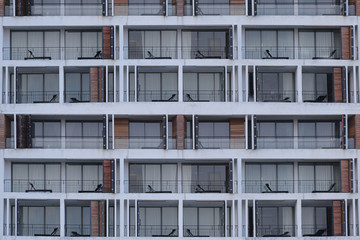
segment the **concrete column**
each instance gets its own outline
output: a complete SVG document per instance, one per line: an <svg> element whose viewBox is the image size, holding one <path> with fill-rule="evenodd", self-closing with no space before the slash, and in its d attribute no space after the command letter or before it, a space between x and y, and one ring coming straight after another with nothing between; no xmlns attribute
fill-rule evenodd
<svg viewBox="0 0 360 240"><path fill-rule="evenodd" d="M119 55L118 59L122 60L125 59L124 54L124 47L123 43L124 39L124 32L123 25L120 25L119 28Z"/></svg>
<svg viewBox="0 0 360 240"><path fill-rule="evenodd" d="M344 200L345 218L344 216L345 220L345 236L349 236L348 227L347 228L348 220L348 212L347 203L347 199Z"/></svg>
<svg viewBox="0 0 360 240"><path fill-rule="evenodd" d="M17 66L14 66L14 72L13 83L14 81L13 86L13 99L12 99L14 104L18 103L17 102L16 100L17 98L17 88L16 90L17 82ZM11 94L10 95L11 97Z"/></svg>
<svg viewBox="0 0 360 240"><path fill-rule="evenodd" d="M253 236L256 237L256 219L257 221L256 216L256 200L252 200L253 202L253 210L252 208L253 212Z"/></svg>
<svg viewBox="0 0 360 240"><path fill-rule="evenodd" d="M345 89L346 89L345 93L345 97L346 103L349 103L349 93L348 88L349 90L349 84L348 73L349 69L348 66L345 66Z"/></svg>
<svg viewBox="0 0 360 240"><path fill-rule="evenodd" d="M253 102L257 102L257 76L256 67L254 64L253 69L253 95L254 97Z"/></svg>
<svg viewBox="0 0 360 240"><path fill-rule="evenodd" d="M224 220L225 230L224 236L227 237L228 237L228 228L227 230L228 224L228 218L227 220L228 216L227 216L228 214L227 209L228 205L227 204L227 200L225 200L224 203L224 212L225 210L224 215L225 217L224 218L225 222Z"/></svg>
<svg viewBox="0 0 360 240"><path fill-rule="evenodd" d="M236 232L235 225L236 225L235 222L235 200L232 200L231 203L232 203L231 210L231 224L232 222L231 231L231 237L235 237Z"/></svg>
<svg viewBox="0 0 360 240"><path fill-rule="evenodd" d="M237 44L238 48L237 55L237 59L243 59L242 46L242 25L237 25ZM247 6L246 2L245 5Z"/></svg>
<svg viewBox="0 0 360 240"><path fill-rule="evenodd" d="M354 97L353 102L354 103L358 103L357 94L357 86L356 71L356 66L353 66L353 72L352 70L353 76L353 99Z"/></svg>
<svg viewBox="0 0 360 240"><path fill-rule="evenodd" d="M106 199L106 217L105 215L106 221L106 237L109 237L109 199Z"/></svg>
<svg viewBox="0 0 360 240"><path fill-rule="evenodd" d="M178 205L178 227L179 225L178 233L178 237L183 237L183 201L181 200L179 200Z"/></svg>
<svg viewBox="0 0 360 240"><path fill-rule="evenodd" d="M294 193L298 193L299 191L298 187L299 185L298 167L298 162L294 162L294 171L293 169L294 179L293 177L294 181Z"/></svg>
<svg viewBox="0 0 360 240"><path fill-rule="evenodd" d="M60 237L65 237L65 201L64 199L60 199Z"/></svg>
<svg viewBox="0 0 360 240"><path fill-rule="evenodd" d="M109 72L108 65L106 65L105 68L105 90L106 88L105 95L105 101L106 103L109 102L109 87L108 89L109 83L108 85L109 80L108 75L109 77Z"/></svg>
<svg viewBox="0 0 360 240"><path fill-rule="evenodd" d="M293 132L294 140L293 138L294 149L298 149L298 143L299 143L298 139L299 141L298 136L298 121L299 120L295 119L293 121L293 127L294 125Z"/></svg>
<svg viewBox="0 0 360 240"><path fill-rule="evenodd" d="M137 98L138 89L138 81L137 77L138 77L137 71L137 67L135 64L134 69L134 85L135 83L134 90L134 102L138 102L137 101L138 96Z"/></svg>
<svg viewBox="0 0 360 240"><path fill-rule="evenodd" d="M238 100L239 102L243 102L243 88L242 81L243 77L242 76L243 72L242 69L242 65L238 66L238 72L237 77L238 93Z"/></svg>
<svg viewBox="0 0 360 240"><path fill-rule="evenodd" d="M244 125L245 129L245 149L249 149L248 136L249 135L248 130L248 115L246 115L245 118L245 127Z"/></svg>
<svg viewBox="0 0 360 240"><path fill-rule="evenodd" d="M120 234L120 238L125 237L125 231L124 233L125 228L124 227L125 223L124 219L125 213L124 215L125 211L124 200L122 199L118 200L120 201L120 208L117 213L120 216L119 221ZM128 217L129 219L129 216Z"/></svg>
<svg viewBox="0 0 360 240"><path fill-rule="evenodd" d="M254 142L255 144L254 133L255 135L254 126L254 115L251 115L251 135L252 149L255 149Z"/></svg>
<svg viewBox="0 0 360 240"><path fill-rule="evenodd" d="M238 237L243 237L244 235L242 227L242 214L243 210L242 212L243 203L241 199L237 201L237 208L238 212L237 210L238 216L237 215L238 225Z"/></svg>
<svg viewBox="0 0 360 240"><path fill-rule="evenodd" d="M12 115L14 116L14 122L13 127L14 125L14 130L13 135L14 133L13 137L14 135L13 139L14 137L14 149L18 148L17 147L17 123L16 114Z"/></svg>
<svg viewBox="0 0 360 240"><path fill-rule="evenodd" d="M115 120L114 114L111 115L112 121L112 149L115 149L115 122L114 124Z"/></svg>
<svg viewBox="0 0 360 240"><path fill-rule="evenodd" d="M225 74L224 78L225 82L224 84L225 88L224 101L227 102L229 101L228 96L229 89L228 82L227 70L227 66L224 66L224 74Z"/></svg>
<svg viewBox="0 0 360 240"><path fill-rule="evenodd" d="M18 199L15 198L14 201L15 201L14 206L14 224L13 222L14 228L14 236L17 236L18 220L17 217L18 219L18 213L17 215L18 207Z"/></svg>
<svg viewBox="0 0 360 240"><path fill-rule="evenodd" d="M245 100L246 98L245 102L248 102L249 100L249 67L250 66L246 65L245 70L245 81L246 79L245 86Z"/></svg>
<svg viewBox="0 0 360 240"><path fill-rule="evenodd" d="M7 205L6 212L6 236L10 236L10 218L11 220L10 216L10 212L11 210L9 198L7 198L6 201L6 207Z"/></svg>
<svg viewBox="0 0 360 240"><path fill-rule="evenodd" d="M242 194L242 182L243 184L242 177L242 159L238 158L237 161L237 183L238 181L237 188L237 194Z"/></svg>
<svg viewBox="0 0 360 240"><path fill-rule="evenodd" d="M178 100L179 102L183 102L183 93L184 95L183 88L183 65L179 65L178 70Z"/></svg>
<svg viewBox="0 0 360 240"><path fill-rule="evenodd" d="M130 201L129 200L125 200L126 202L126 214L127 212L126 217L127 215L126 222L126 233L127 233L125 237L128 236L130 236L130 226L129 228L130 222L130 218L129 213L130 215L129 206Z"/></svg>
<svg viewBox="0 0 360 240"><path fill-rule="evenodd" d="M59 96L58 94L59 103L64 103L65 101L65 78L64 67L65 66L61 65L59 67Z"/></svg>
<svg viewBox="0 0 360 240"><path fill-rule="evenodd" d="M7 65L5 68L5 100L6 101L2 102L8 104L9 102L9 96L10 98L9 91L9 70Z"/></svg>
<svg viewBox="0 0 360 240"><path fill-rule="evenodd" d="M138 213L137 215L138 211L138 200L135 200L135 207L134 205L135 212L134 216L135 224L134 228L135 230L135 237L138 237L138 231L137 226L138 228Z"/></svg>
<svg viewBox="0 0 360 240"><path fill-rule="evenodd" d="M302 93L302 66L300 65L298 65L296 71L296 88L297 98L297 102L303 102Z"/></svg>
<svg viewBox="0 0 360 240"><path fill-rule="evenodd" d="M248 224L249 226L248 221L248 211L249 213L248 202L250 200L245 200L245 210L244 208L245 214L245 237L250 237L247 235L249 235L247 230L248 228Z"/></svg>
<svg viewBox="0 0 360 240"><path fill-rule="evenodd" d="M66 179L66 166L65 162L62 162L61 165L61 180L62 178L61 185L61 193L66 193L66 181L65 183Z"/></svg>
<svg viewBox="0 0 360 240"><path fill-rule="evenodd" d="M119 92L119 97L118 101L120 102L124 102L124 80L125 82L124 73L124 67L125 66L121 65L119 67L119 73L117 81L118 85L118 88L117 88Z"/></svg>
<svg viewBox="0 0 360 240"><path fill-rule="evenodd" d="M119 179L120 177L119 181L120 193L123 194L126 192L124 190L125 186L125 182L124 175L125 171L124 166L124 160L125 159L121 158L119 160L119 170L120 174Z"/></svg>
<svg viewBox="0 0 360 240"><path fill-rule="evenodd" d="M3 66L1 66L0 69L0 83L1 81L0 87L0 91L1 95L0 100L0 104L3 104L3 99L5 95L4 94L3 87L3 83L5 79L4 80ZM0 29L0 33L1 35L1 31ZM2 54L1 52L0 50L0 54Z"/></svg>
<svg viewBox="0 0 360 240"><path fill-rule="evenodd" d="M66 123L65 119L61 119L61 148L64 149L65 149L66 143Z"/></svg>
<svg viewBox="0 0 360 240"><path fill-rule="evenodd" d="M355 208L356 210L356 200L354 199L352 199L352 219L353 225L351 231L352 229L352 236L356 236L356 212Z"/></svg>
<svg viewBox="0 0 360 240"><path fill-rule="evenodd" d="M302 216L301 211L302 213L301 208L301 201L299 198L296 202L296 204L295 217L296 215L295 224L297 226L297 230L296 235L298 237L302 236Z"/></svg>

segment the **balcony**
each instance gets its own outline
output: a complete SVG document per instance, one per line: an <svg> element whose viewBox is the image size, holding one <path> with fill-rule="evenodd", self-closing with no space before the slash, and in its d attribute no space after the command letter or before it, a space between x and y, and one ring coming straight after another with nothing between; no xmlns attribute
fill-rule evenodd
<svg viewBox="0 0 360 240"><path fill-rule="evenodd" d="M216 1L213 3L209 4L208 1L203 1L199 0L201 1L195 2L195 15L201 16L204 15L245 15L245 5L246 4L233 1L224 4L220 3L223 1Z"/></svg>
<svg viewBox="0 0 360 240"><path fill-rule="evenodd" d="M185 137L184 140L184 149L193 149L193 138L191 137ZM168 149L177 149L177 141L176 137L172 137L170 138L169 136L168 141Z"/></svg>
<svg viewBox="0 0 360 240"><path fill-rule="evenodd" d="M338 149L342 148L342 137L320 136L316 137L306 136L297 136L299 137L291 136L278 136L274 137L270 136L257 136L257 148L262 149Z"/></svg>
<svg viewBox="0 0 360 240"><path fill-rule="evenodd" d="M63 49L59 47L4 47L3 50L3 60L60 60Z"/></svg>
<svg viewBox="0 0 360 240"><path fill-rule="evenodd" d="M296 94L295 90L286 90L282 91L270 90L259 90L257 93L257 101L262 102L295 102L295 92Z"/></svg>
<svg viewBox="0 0 360 240"><path fill-rule="evenodd" d="M17 91L16 95L17 101L17 103L58 103L59 101L59 96L58 98L59 92L57 91Z"/></svg>
<svg viewBox="0 0 360 240"><path fill-rule="evenodd" d="M74 237L90 237L91 235L91 225L89 224L65 224L65 236Z"/></svg>
<svg viewBox="0 0 360 240"><path fill-rule="evenodd" d="M227 181L214 181L210 180L206 181L196 181L182 180L181 183L182 185L182 189L183 193L232 193L232 189L230 192L230 183Z"/></svg>
<svg viewBox="0 0 360 240"><path fill-rule="evenodd" d="M244 149L245 147L245 138L243 137L217 136L199 136L198 141L198 149Z"/></svg>
<svg viewBox="0 0 360 240"><path fill-rule="evenodd" d="M60 235L60 225L58 224L18 224L18 230L17 228L18 234L16 235L21 236L42 236L55 237L59 237Z"/></svg>
<svg viewBox="0 0 360 240"><path fill-rule="evenodd" d="M183 227L183 236L186 237L224 237L224 226L222 225L200 225L202 226L194 225L189 225L185 224Z"/></svg>
<svg viewBox="0 0 360 240"><path fill-rule="evenodd" d="M141 237L177 237L178 235L178 226L176 225L142 225L138 226L138 236Z"/></svg>
<svg viewBox="0 0 360 240"><path fill-rule="evenodd" d="M184 92L183 96L184 102L225 102L225 94L223 90L184 90Z"/></svg>
<svg viewBox="0 0 360 240"><path fill-rule="evenodd" d="M118 149L163 149L164 147L163 138L160 136L132 136L128 137L115 137L115 148Z"/></svg>
<svg viewBox="0 0 360 240"><path fill-rule="evenodd" d="M294 225L289 225L285 224L283 225L276 225L270 224L272 225L263 225L257 226L257 237L288 237L295 236L295 232L296 226Z"/></svg>
<svg viewBox="0 0 360 240"><path fill-rule="evenodd" d="M125 192L130 193L177 193L178 191L178 181L174 180L126 180L124 186L126 190Z"/></svg>
<svg viewBox="0 0 360 240"><path fill-rule="evenodd" d="M129 0L128 3L115 3L114 6L114 15L117 16L164 16L165 14L166 7L164 4L160 3L154 3L154 1L150 2L145 1L142 3L138 3L135 1Z"/></svg>

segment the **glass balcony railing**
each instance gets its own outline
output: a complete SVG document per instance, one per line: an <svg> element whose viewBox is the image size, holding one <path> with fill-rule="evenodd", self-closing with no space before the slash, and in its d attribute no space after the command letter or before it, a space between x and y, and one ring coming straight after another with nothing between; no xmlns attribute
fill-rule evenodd
<svg viewBox="0 0 360 240"><path fill-rule="evenodd" d="M70 103L83 103L90 102L90 91L74 91L66 90L64 94L65 100L65 102Z"/></svg>
<svg viewBox="0 0 360 240"><path fill-rule="evenodd" d="M230 187L228 182L224 181L193 181L183 180L181 181L182 187L182 192L185 193L229 193Z"/></svg>
<svg viewBox="0 0 360 240"><path fill-rule="evenodd" d="M162 90L164 91L156 90L147 90L145 91L138 91L137 96L138 102L176 102L178 99L178 94L177 90ZM151 86L155 88L157 86Z"/></svg>
<svg viewBox="0 0 360 240"><path fill-rule="evenodd" d="M303 94L303 102L312 102L316 103L327 102L333 102L333 96L329 95L327 91L306 91L304 90L302 94Z"/></svg>
<svg viewBox="0 0 360 240"><path fill-rule="evenodd" d="M129 137L115 137L115 149L162 149L164 148L163 139L161 136L131 136Z"/></svg>
<svg viewBox="0 0 360 240"><path fill-rule="evenodd" d="M162 4L156 3L148 3L144 2L146 3L129 3L131 4L125 3L114 3L114 15L117 16L161 16L165 15L165 6L161 3Z"/></svg>
<svg viewBox="0 0 360 240"><path fill-rule="evenodd" d="M290 91L288 90L281 91L273 90L259 90L257 93L257 101L260 102L294 102L295 100L295 90Z"/></svg>
<svg viewBox="0 0 360 240"><path fill-rule="evenodd" d="M64 137L58 136L40 137L33 137L32 140L32 148L50 148L57 149L55 148L77 149L99 149L103 148L103 137L101 136L68 136Z"/></svg>
<svg viewBox="0 0 360 240"><path fill-rule="evenodd" d="M225 91L221 90L184 90L183 99L184 102L224 102L225 100Z"/></svg>
<svg viewBox="0 0 360 240"><path fill-rule="evenodd" d="M306 136L297 137L289 136L279 136L275 137L269 136L257 136L257 148L260 149L318 149L327 148L334 149L338 149L342 147L341 144L342 140L341 137L321 136L316 137Z"/></svg>
<svg viewBox="0 0 360 240"><path fill-rule="evenodd" d="M245 15L245 4L243 3L235 3L225 4L215 3L209 4L203 3L199 3L195 10L196 15Z"/></svg>
<svg viewBox="0 0 360 240"><path fill-rule="evenodd" d="M186 149L193 149L193 138L191 137L185 137L184 140L183 145L185 150ZM177 149L177 141L176 137L169 137L168 140L168 149Z"/></svg>
<svg viewBox="0 0 360 240"><path fill-rule="evenodd" d="M91 225L79 224L65 224L65 234L66 236L79 237L90 237L91 235Z"/></svg>
<svg viewBox="0 0 360 240"><path fill-rule="evenodd" d="M296 226L294 225L261 225L257 226L257 231L256 233L257 237L288 237L295 236L295 230Z"/></svg>
<svg viewBox="0 0 360 240"><path fill-rule="evenodd" d="M199 136L198 143L198 148L201 149L244 149L245 147L245 139L244 137L240 137L220 136Z"/></svg>
<svg viewBox="0 0 360 240"><path fill-rule="evenodd" d="M18 230L17 228L18 234L16 235L21 236L60 236L60 225L58 224L18 224Z"/></svg>
<svg viewBox="0 0 360 240"><path fill-rule="evenodd" d="M325 224L316 224L316 226L313 224L302 224L302 236L311 235L313 235L317 233L317 231L324 229L322 230L324 231L318 232L322 234L317 236L328 236L330 234L331 236L331 233L328 233L327 230L327 225ZM326 219L324 219L325 221L326 223Z"/></svg>
<svg viewBox="0 0 360 240"><path fill-rule="evenodd" d="M16 93L17 103L58 103L59 101L59 92L57 91L17 91Z"/></svg>

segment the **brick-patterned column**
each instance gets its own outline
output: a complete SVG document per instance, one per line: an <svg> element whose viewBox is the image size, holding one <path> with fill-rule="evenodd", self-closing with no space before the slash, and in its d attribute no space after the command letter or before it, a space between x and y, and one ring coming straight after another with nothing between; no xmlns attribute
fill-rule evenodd
<svg viewBox="0 0 360 240"><path fill-rule="evenodd" d="M354 143L354 148L356 149L360 149L360 115L355 115L350 117L349 116L348 125L348 135L349 139L353 139Z"/></svg>
<svg viewBox="0 0 360 240"><path fill-rule="evenodd" d="M90 101L93 102L104 102L105 98L105 72L106 72L104 67L93 67L91 68L90 69Z"/></svg>
<svg viewBox="0 0 360 240"><path fill-rule="evenodd" d="M11 136L10 130L11 131L10 123L10 119L4 114L0 114L0 149L5 149L6 147L6 138L10 136Z"/></svg>
<svg viewBox="0 0 360 240"><path fill-rule="evenodd" d="M103 58L106 59L112 59L113 57L113 34L112 27L103 27Z"/></svg>
<svg viewBox="0 0 360 240"><path fill-rule="evenodd" d="M244 15L245 13L245 0L230 0L230 15Z"/></svg>
<svg viewBox="0 0 360 240"><path fill-rule="evenodd" d="M343 102L344 98L344 90L343 92L344 85L343 76L344 72L342 67L335 67L334 69L333 67L334 89L334 102Z"/></svg>
<svg viewBox="0 0 360 240"><path fill-rule="evenodd" d="M333 201L333 207L332 211L333 215L333 236L343 236L344 234L344 227L343 229L344 223L344 204L342 200L335 200L337 201Z"/></svg>
<svg viewBox="0 0 360 240"><path fill-rule="evenodd" d="M114 130L115 144L115 148L122 149L127 149L129 146L129 120L127 119L114 118Z"/></svg>
<svg viewBox="0 0 360 240"><path fill-rule="evenodd" d="M186 119L184 115L177 115L173 121L173 138L177 139L176 140L176 149L181 150L185 149L186 127Z"/></svg>
<svg viewBox="0 0 360 240"><path fill-rule="evenodd" d="M17 118L17 148L30 148L31 146L31 128L30 123L31 125L31 116L29 115L18 115Z"/></svg>
<svg viewBox="0 0 360 240"><path fill-rule="evenodd" d="M90 205L91 211L91 236L105 236L106 228L105 230L106 222L106 217L105 211L106 213L105 201L103 200L99 200L101 201L91 201L91 207Z"/></svg>
<svg viewBox="0 0 360 240"><path fill-rule="evenodd" d="M230 119L230 147L231 149L235 149L244 148L245 138L245 134L244 121L246 121L242 118L233 118L235 119Z"/></svg>
<svg viewBox="0 0 360 240"><path fill-rule="evenodd" d="M356 16L360 16L360 0L354 0L355 2L354 6L355 4L355 10Z"/></svg>
<svg viewBox="0 0 360 240"><path fill-rule="evenodd" d="M128 0L114 0L114 15L117 16L127 16L128 14Z"/></svg>
<svg viewBox="0 0 360 240"><path fill-rule="evenodd" d="M113 160L104 160L103 165L103 172L104 184L103 189L105 193L113 193L114 191L114 175Z"/></svg>
<svg viewBox="0 0 360 240"><path fill-rule="evenodd" d="M0 0L0 16L4 16L4 0Z"/></svg>
<svg viewBox="0 0 360 240"><path fill-rule="evenodd" d="M350 188L351 181L350 180L350 171L351 167L350 164L351 164L350 160L342 160L340 161L341 167L341 192L350 192L351 189Z"/></svg>
<svg viewBox="0 0 360 240"><path fill-rule="evenodd" d="M184 16L184 0L176 0L176 16Z"/></svg>
<svg viewBox="0 0 360 240"><path fill-rule="evenodd" d="M350 45L351 47L350 32L351 31L350 27L341 27L341 41L342 45L341 54L342 54L341 58L344 59L349 59L351 58Z"/></svg>

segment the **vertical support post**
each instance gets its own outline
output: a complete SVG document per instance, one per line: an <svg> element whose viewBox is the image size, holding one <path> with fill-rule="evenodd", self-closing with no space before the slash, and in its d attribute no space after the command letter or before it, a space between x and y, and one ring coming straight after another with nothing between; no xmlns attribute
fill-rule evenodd
<svg viewBox="0 0 360 240"><path fill-rule="evenodd" d="M135 223L135 227L134 225L135 231L135 237L138 237L138 227L137 229L138 225L138 213L137 215L138 211L138 200L135 200L135 207L134 205L135 209L134 207L135 211L135 215L134 213L135 217L134 215Z"/></svg>
<svg viewBox="0 0 360 240"><path fill-rule="evenodd" d="M183 65L179 65L178 70L178 100L179 102L183 102Z"/></svg>
<svg viewBox="0 0 360 240"><path fill-rule="evenodd" d="M245 96L246 94L245 98L245 102L248 102L249 100L249 67L250 66L246 65L245 70L245 81L246 79L245 86Z"/></svg>
<svg viewBox="0 0 360 240"><path fill-rule="evenodd" d="M245 237L248 237L249 233L248 235L249 231L246 229L248 229L248 225L249 225L248 217L249 213L248 215L249 210L248 203L249 200L246 199L245 202L245 210L244 208L245 212Z"/></svg>
<svg viewBox="0 0 360 240"><path fill-rule="evenodd" d="M297 102L303 102L302 87L302 66L300 65L298 65L296 71L296 88L297 98Z"/></svg>
<svg viewBox="0 0 360 240"><path fill-rule="evenodd" d="M257 76L256 67L254 64L253 69L253 95L254 97L253 102L256 102L257 100L257 80L256 82Z"/></svg>
<svg viewBox="0 0 360 240"><path fill-rule="evenodd" d="M302 236L302 223L301 206L301 201L299 198L296 202L296 219L297 231L296 236L298 237Z"/></svg>
<svg viewBox="0 0 360 240"><path fill-rule="evenodd" d="M65 66L61 65L59 67L59 103L64 103L65 101L65 78L64 67Z"/></svg>
<svg viewBox="0 0 360 240"><path fill-rule="evenodd" d="M256 220L257 222L256 215L256 200L252 200L253 204L252 207L253 205L253 210L252 208L253 212L253 236L256 237Z"/></svg>
<svg viewBox="0 0 360 240"><path fill-rule="evenodd" d="M228 81L227 70L227 66L224 66L224 75L225 75L223 79L224 79L225 83L224 84L225 88L224 101L224 102L228 102L228 94L229 90Z"/></svg>
<svg viewBox="0 0 360 240"><path fill-rule="evenodd" d="M9 70L8 68L10 67L6 66L5 69L5 102L2 103L10 104L9 103L9 96L10 98L9 91Z"/></svg>
<svg viewBox="0 0 360 240"><path fill-rule="evenodd" d="M183 237L183 202L181 198L178 203L178 227L179 225L178 233L178 237Z"/></svg>
<svg viewBox="0 0 360 240"><path fill-rule="evenodd" d="M344 222L345 227L345 236L349 236L347 224L348 224L347 218L348 220L348 212L347 203L347 199L345 199L344 202L345 218L344 216L345 221L344 219L345 223Z"/></svg>

